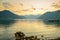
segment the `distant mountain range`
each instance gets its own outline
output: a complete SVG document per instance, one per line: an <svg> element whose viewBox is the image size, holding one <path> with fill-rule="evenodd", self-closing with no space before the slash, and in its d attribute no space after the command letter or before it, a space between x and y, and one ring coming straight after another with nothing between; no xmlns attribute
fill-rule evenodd
<svg viewBox="0 0 60 40"><path fill-rule="evenodd" d="M58 11L48 12L47 12L42 15L38 14L40 15L27 15L25 16L27 20L28 19L37 19L48 20L60 20L60 10L56 10Z"/></svg>
<svg viewBox="0 0 60 40"><path fill-rule="evenodd" d="M0 11L0 19L5 19L3 20L8 19L23 19L24 17L23 16L19 16L7 10L2 10L4 11Z"/></svg>
<svg viewBox="0 0 60 40"><path fill-rule="evenodd" d="M42 16L40 15L25 15L25 17L24 15L25 19L38 19L38 17Z"/></svg>
<svg viewBox="0 0 60 40"><path fill-rule="evenodd" d="M55 20L60 20L60 10L56 10L58 11L48 12L47 12L39 17L38 19L48 20L52 20L50 19Z"/></svg>
<svg viewBox="0 0 60 40"><path fill-rule="evenodd" d="M47 20L51 19L60 20L60 10L55 11L51 12L47 12L42 15L29 15L21 16L20 14L20 16L13 13L7 10L2 10L4 11L0 11L0 19L38 19Z"/></svg>

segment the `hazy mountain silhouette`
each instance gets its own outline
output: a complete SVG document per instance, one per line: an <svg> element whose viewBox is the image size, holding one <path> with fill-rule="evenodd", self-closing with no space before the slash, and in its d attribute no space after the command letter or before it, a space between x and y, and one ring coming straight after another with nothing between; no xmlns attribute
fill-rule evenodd
<svg viewBox="0 0 60 40"><path fill-rule="evenodd" d="M16 20L13 19L20 19L25 18L23 16L19 16L7 10L2 10L4 11L0 11L0 25L4 25L2 26L9 25L13 25L11 24L15 23Z"/></svg>
<svg viewBox="0 0 60 40"><path fill-rule="evenodd" d="M26 18L24 19L37 19L48 20L52 20L50 19L55 20L60 20L60 10L56 10L58 11L48 12L47 12L42 15L38 14L40 15L27 15L23 16Z"/></svg>
<svg viewBox="0 0 60 40"><path fill-rule="evenodd" d="M20 16L22 15L19 16L7 10L3 10L5 11L0 11L0 19L37 19L48 20L52 19L56 20L60 20L60 10L59 10L52 12L47 12L42 15L30 15Z"/></svg>
<svg viewBox="0 0 60 40"><path fill-rule="evenodd" d="M0 11L0 19L5 19L3 20L8 19L20 19L25 18L23 16L19 16L7 10L3 10L5 11Z"/></svg>
<svg viewBox="0 0 60 40"><path fill-rule="evenodd" d="M42 19L44 22L44 23L49 25L52 24L59 26L60 26L60 10L56 10L58 11L51 12L47 12L39 17L38 19Z"/></svg>
<svg viewBox="0 0 60 40"><path fill-rule="evenodd" d="M60 20L60 10L56 10L58 11L51 12L47 12L39 17L38 19L49 20L53 19L54 20Z"/></svg>
<svg viewBox="0 0 60 40"><path fill-rule="evenodd" d="M41 15L25 15L25 17L24 15L25 19L36 19Z"/></svg>

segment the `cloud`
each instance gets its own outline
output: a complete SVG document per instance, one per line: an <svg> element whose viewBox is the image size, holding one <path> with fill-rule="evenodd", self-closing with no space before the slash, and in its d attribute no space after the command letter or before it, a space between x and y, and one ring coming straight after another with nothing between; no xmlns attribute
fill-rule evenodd
<svg viewBox="0 0 60 40"><path fill-rule="evenodd" d="M3 3L2 3L5 8L7 8L11 6L13 6L9 3L5 2Z"/></svg>
<svg viewBox="0 0 60 40"><path fill-rule="evenodd" d="M2 5L5 9L8 8L13 7L13 5L5 0L0 0L0 4L2 4Z"/></svg>
<svg viewBox="0 0 60 40"><path fill-rule="evenodd" d="M60 8L60 5L55 3L54 4L53 2L52 7L59 8Z"/></svg>
<svg viewBox="0 0 60 40"><path fill-rule="evenodd" d="M21 6L23 6L23 3L20 3Z"/></svg>

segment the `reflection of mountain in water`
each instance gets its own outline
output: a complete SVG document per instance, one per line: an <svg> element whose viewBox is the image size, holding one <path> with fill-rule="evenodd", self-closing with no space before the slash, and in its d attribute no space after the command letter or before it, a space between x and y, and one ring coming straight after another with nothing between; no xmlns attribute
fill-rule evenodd
<svg viewBox="0 0 60 40"><path fill-rule="evenodd" d="M43 21L47 24L55 24L60 25L60 10L52 12L47 12L39 17L38 19L40 19L45 20Z"/></svg>
<svg viewBox="0 0 60 40"><path fill-rule="evenodd" d="M16 22L14 21L16 20L0 20L0 25L10 25Z"/></svg>
<svg viewBox="0 0 60 40"><path fill-rule="evenodd" d="M7 25L14 23L14 19L41 19L47 24L51 24L48 20L60 20L60 10L59 10L52 12L46 12L45 14L41 15L30 15L20 16L22 15L19 16L7 10L3 10L5 11L0 11L0 24ZM56 24L60 24L60 21L59 23L55 22L56 23L52 22L52 24Z"/></svg>
<svg viewBox="0 0 60 40"><path fill-rule="evenodd" d="M18 16L9 11L5 10L4 11L0 11L0 25L4 25L3 26L14 24L13 23L16 21L12 19L14 19L18 17Z"/></svg>

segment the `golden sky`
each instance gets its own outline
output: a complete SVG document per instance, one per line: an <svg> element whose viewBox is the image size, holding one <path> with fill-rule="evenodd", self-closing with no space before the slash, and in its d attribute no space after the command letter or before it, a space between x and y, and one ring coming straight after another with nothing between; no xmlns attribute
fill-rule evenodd
<svg viewBox="0 0 60 40"><path fill-rule="evenodd" d="M34 15L43 14L48 11L51 11L60 10L60 0L0 0L0 10L6 10L4 9L9 10L15 13L15 14L22 15Z"/></svg>

